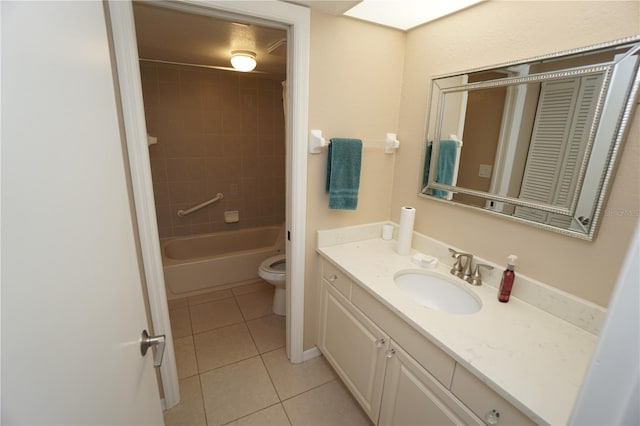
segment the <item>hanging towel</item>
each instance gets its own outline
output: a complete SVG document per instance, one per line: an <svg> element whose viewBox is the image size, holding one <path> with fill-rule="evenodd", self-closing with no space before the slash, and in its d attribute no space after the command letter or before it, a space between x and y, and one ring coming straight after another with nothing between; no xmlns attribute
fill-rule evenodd
<svg viewBox="0 0 640 426"><path fill-rule="evenodd" d="M439 152L438 157L436 182L447 185L452 185L454 180L455 169L457 154L457 142L453 140L441 140L439 146ZM432 192L434 196L441 198L445 198L449 195L449 191L434 189Z"/></svg>
<svg viewBox="0 0 640 426"><path fill-rule="evenodd" d="M425 159L423 171L422 189L424 189L428 185L428 181L430 169L432 153L432 145L433 145L432 141L429 141L426 148Z"/></svg>
<svg viewBox="0 0 640 426"><path fill-rule="evenodd" d="M329 209L355 210L357 208L361 163L362 141L358 139L336 138L331 138L328 150L326 185L326 190L329 194Z"/></svg>

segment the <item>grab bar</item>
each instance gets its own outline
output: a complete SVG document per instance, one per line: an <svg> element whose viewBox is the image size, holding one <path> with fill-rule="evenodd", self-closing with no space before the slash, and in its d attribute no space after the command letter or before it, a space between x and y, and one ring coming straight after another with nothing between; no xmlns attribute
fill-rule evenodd
<svg viewBox="0 0 640 426"><path fill-rule="evenodd" d="M201 203L186 210L182 210L182 209L177 212L178 217L183 217L218 201L224 198L222 193L217 193L215 197L207 201Z"/></svg>

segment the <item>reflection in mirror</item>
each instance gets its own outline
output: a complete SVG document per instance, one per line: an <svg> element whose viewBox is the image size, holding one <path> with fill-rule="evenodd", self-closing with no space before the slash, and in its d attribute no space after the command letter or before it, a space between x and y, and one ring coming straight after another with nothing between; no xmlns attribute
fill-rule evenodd
<svg viewBox="0 0 640 426"><path fill-rule="evenodd" d="M424 154L420 194L475 208L515 220L585 239L593 239L606 192L638 88L640 36L623 40L484 69L433 78L431 100Z"/></svg>

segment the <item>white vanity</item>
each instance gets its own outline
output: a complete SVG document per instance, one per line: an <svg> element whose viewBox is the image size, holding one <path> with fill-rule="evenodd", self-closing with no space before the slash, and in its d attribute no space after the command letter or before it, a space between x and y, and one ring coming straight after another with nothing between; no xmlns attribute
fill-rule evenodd
<svg viewBox="0 0 640 426"><path fill-rule="evenodd" d="M510 303L498 303L496 296L502 265L486 275L482 286L473 287L459 280L483 305L477 313L463 315L448 313L424 307L397 288L393 276L402 271L422 269L411 262L412 255L419 252L439 257L440 263L434 271L448 278L451 262L445 244L415 233L412 254L400 257L395 251L395 242L379 239L382 224L378 223L318 232L318 251L321 255L319 348L375 424L387 425L502 424L566 424L597 340L597 334L606 312L601 308L518 274Z"/></svg>

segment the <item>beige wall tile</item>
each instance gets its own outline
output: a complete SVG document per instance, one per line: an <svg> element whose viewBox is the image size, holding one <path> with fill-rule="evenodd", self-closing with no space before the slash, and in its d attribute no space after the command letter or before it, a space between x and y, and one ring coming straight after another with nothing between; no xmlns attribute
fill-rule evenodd
<svg viewBox="0 0 640 426"><path fill-rule="evenodd" d="M249 192L245 191L234 196L229 192L229 184L239 184L247 175L258 180L284 177L284 161L273 162L274 147L284 155L285 146L283 109L280 100L280 82L221 71L201 71L178 66L143 63L141 67L144 78L145 108L148 130L159 138L159 144L150 148L150 155L155 161L152 176L157 204L181 203L186 207L201 203L210 193L223 192L228 199L234 198L243 219L232 227L221 225L222 219L221 213L211 214L212 208L206 208L199 220L173 220L170 226L164 220L160 227L164 236L179 236L210 232L217 230L247 228L263 223L284 223L284 188L278 188L278 199L273 193L263 201L271 204L283 202L282 209L266 214L251 200ZM255 166L260 163L270 164L257 174ZM260 150L262 140L269 141L269 148ZM250 156L251 160L242 161L243 156Z"/></svg>

